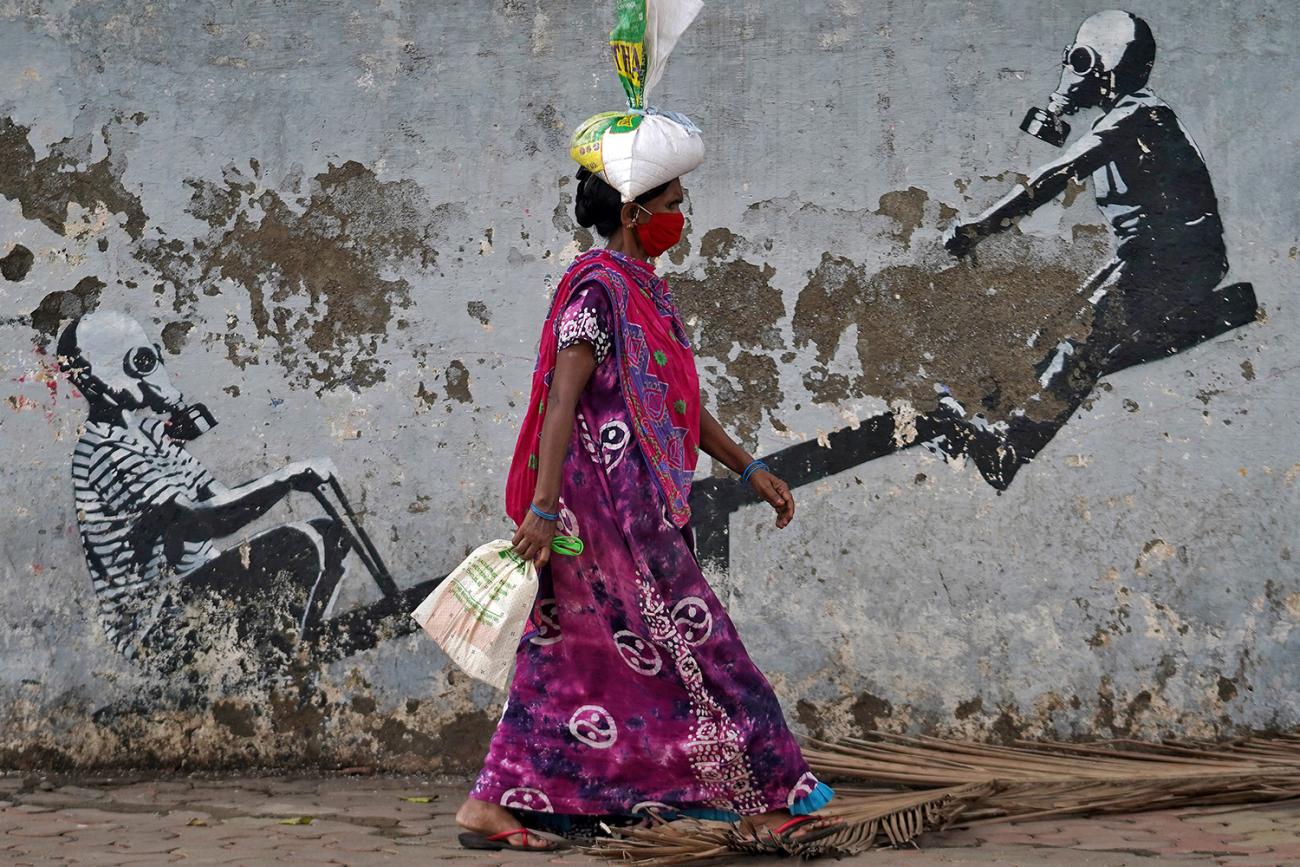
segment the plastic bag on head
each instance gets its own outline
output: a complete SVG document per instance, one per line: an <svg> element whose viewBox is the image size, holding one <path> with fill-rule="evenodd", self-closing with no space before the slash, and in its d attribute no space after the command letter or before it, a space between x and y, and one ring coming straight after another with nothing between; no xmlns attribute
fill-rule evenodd
<svg viewBox="0 0 1300 867"><path fill-rule="evenodd" d="M618 0L616 25L610 37L615 66L627 98L627 111L601 113L586 120L574 134L570 148L573 159L606 181L620 193L624 201L630 201L645 192L697 168L704 158L701 131L685 116L648 107L648 95L661 78L668 59L681 36L703 7L701 0Z"/></svg>

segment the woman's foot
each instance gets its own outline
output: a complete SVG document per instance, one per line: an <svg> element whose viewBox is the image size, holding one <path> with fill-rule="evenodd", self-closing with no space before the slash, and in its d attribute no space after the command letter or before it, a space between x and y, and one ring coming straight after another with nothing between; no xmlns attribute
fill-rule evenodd
<svg viewBox="0 0 1300 867"><path fill-rule="evenodd" d="M843 818L828 816L809 816L806 820L783 831L779 830L797 817L784 810L742 817L742 827L753 833L761 839L766 839L769 835L779 837L790 842L800 842L824 835L827 830L843 824Z"/></svg>
<svg viewBox="0 0 1300 867"><path fill-rule="evenodd" d="M455 822L465 830L488 837L504 833L521 827L521 822L504 808L498 805L470 798L465 801L458 810L455 817ZM515 846L526 846L540 850L554 848L554 842L534 834L517 833L501 839L501 842Z"/></svg>

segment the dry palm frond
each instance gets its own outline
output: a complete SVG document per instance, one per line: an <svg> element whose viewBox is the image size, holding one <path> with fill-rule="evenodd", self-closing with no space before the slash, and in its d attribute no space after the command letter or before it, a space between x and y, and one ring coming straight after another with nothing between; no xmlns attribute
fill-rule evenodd
<svg viewBox="0 0 1300 867"><path fill-rule="evenodd" d="M831 836L805 843L794 840L781 850L805 857L855 854L881 845L900 846L911 844L924 832L946 828L955 818L972 804L991 793L992 787L986 783L976 783L935 790L860 793L838 798L818 815L837 816L845 821L844 829Z"/></svg>
<svg viewBox="0 0 1300 867"><path fill-rule="evenodd" d="M843 818L844 829L817 841L782 843L725 823L684 820L645 829L625 829L612 839L600 841L591 852L641 865L704 863L746 853L785 853L806 857L855 854L877 846L913 844L922 833L951 826L1097 813L1124 813L1183 807L1300 799L1300 735L1242 739L1220 744L1187 741L1152 744L1123 739L1088 745L1027 741L1010 746L878 733L868 740L810 741L803 754L817 773L835 784L838 796L821 814Z"/></svg>
<svg viewBox="0 0 1300 867"><path fill-rule="evenodd" d="M750 848L747 841L738 838L739 828L728 823L687 819L682 819L674 822L644 827L612 828L612 838L598 840L588 851L593 854L627 861L640 865L706 864L714 860L734 858L738 854L757 854L761 851L776 851Z"/></svg>
<svg viewBox="0 0 1300 867"><path fill-rule="evenodd" d="M818 814L843 818L844 828L832 835L805 843L797 839L782 841L739 825L693 820L681 820L648 828L615 829L613 839L600 840L588 851L605 857L625 860L643 867L705 863L713 859L733 858L738 854L789 854L807 858L829 855L838 857L858 853L881 846L900 846L912 843L922 832L943 829L966 807L992 791L988 784L973 784L939 790L864 792L845 797L840 792L832 806Z"/></svg>
<svg viewBox="0 0 1300 867"><path fill-rule="evenodd" d="M880 734L872 741L852 740L810 747L804 753L815 769L828 776L925 788L980 782L994 783L995 791L978 802L967 815L967 821L1023 818L1082 813L1129 812L1204 804L1243 803L1300 797L1300 738L1249 739L1223 745L1153 744L1125 741L1085 746L1055 743L1021 743L1014 747Z"/></svg>

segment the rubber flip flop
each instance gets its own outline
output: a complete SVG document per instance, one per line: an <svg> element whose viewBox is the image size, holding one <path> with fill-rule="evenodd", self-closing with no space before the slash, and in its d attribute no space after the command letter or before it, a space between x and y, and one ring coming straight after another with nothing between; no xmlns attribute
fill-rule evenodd
<svg viewBox="0 0 1300 867"><path fill-rule="evenodd" d="M804 825L829 818L824 816L806 815L802 815L794 817L771 831L783 844L805 844L828 837L844 829L843 822L828 825L822 828L810 830L803 834L794 837L795 832Z"/></svg>
<svg viewBox="0 0 1300 867"><path fill-rule="evenodd" d="M521 827L489 836L473 832L460 833L458 840L463 848L480 850L532 852L549 852L570 848L569 842L562 837L526 828ZM525 840L521 845L508 842L508 838L521 834ZM532 846L529 841L530 837L545 841L549 844L545 846Z"/></svg>

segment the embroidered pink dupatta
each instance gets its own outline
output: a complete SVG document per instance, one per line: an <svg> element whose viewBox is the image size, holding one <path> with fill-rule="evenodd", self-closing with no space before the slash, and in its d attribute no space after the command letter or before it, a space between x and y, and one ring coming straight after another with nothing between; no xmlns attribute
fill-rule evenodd
<svg viewBox="0 0 1300 867"><path fill-rule="evenodd" d="M652 472L667 515L676 527L685 526L690 519L689 492L699 450L700 408L698 376L689 339L665 282L649 265L600 248L581 254L568 269L555 293L542 332L529 401L507 481L506 512L517 524L523 522L533 498L538 476L538 449L557 352L555 321L578 287L597 285L607 291L613 312L614 351L624 398L634 424L638 444Z"/></svg>

